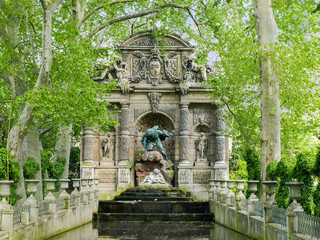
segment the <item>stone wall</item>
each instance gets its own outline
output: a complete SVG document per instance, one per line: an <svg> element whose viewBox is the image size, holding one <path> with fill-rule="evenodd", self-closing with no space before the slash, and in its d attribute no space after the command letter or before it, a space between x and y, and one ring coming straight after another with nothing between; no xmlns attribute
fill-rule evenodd
<svg viewBox="0 0 320 240"><path fill-rule="evenodd" d="M320 233L319 229L320 223L320 218L318 218L305 214L301 208L296 202L285 209L280 208L275 204L274 199L270 198L265 202L261 202L253 195L246 199L241 193L241 189L237 195L235 195L228 190L224 184L220 189L220 184L216 184L210 188L209 195L210 211L214 214L215 222L227 227L235 231L252 238L262 240L290 240L288 239L303 240L320 239Z"/></svg>
<svg viewBox="0 0 320 240"><path fill-rule="evenodd" d="M98 194L87 189L67 196L51 201L36 202L35 204L31 204L27 201L22 207L18 205L13 206L7 205L0 205L0 218L1 222L0 229L0 239L5 239L18 240L25 239L32 240L45 239L92 221L93 213L98 211ZM97 239L98 235L96 236L90 236L82 239Z"/></svg>

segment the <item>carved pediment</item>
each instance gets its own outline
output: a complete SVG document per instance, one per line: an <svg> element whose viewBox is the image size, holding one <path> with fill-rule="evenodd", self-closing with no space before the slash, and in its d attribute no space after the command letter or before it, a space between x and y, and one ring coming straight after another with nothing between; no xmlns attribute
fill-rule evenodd
<svg viewBox="0 0 320 240"><path fill-rule="evenodd" d="M155 45L163 47L188 48L192 51L194 47L191 44L186 41L182 39L177 35L171 34L172 35L168 35L163 39L158 39L156 40L152 35L151 37L150 31L143 31L145 32L140 32L131 36L125 40L124 40L120 46L120 49L123 49L127 47L147 47L151 48L155 46Z"/></svg>
<svg viewBox="0 0 320 240"><path fill-rule="evenodd" d="M182 94L187 94L190 87L203 87L202 83L206 78L207 71L206 67L196 64L190 57L194 49L192 45L175 34L170 34L160 38L155 38L149 30L132 35L124 41L119 47L122 56L111 66L105 68L95 80L102 82L110 81L111 79L115 79L119 88L121 89L122 93L127 94L130 90L133 83L135 88L139 87L137 83L149 84L155 87L162 83L179 84Z"/></svg>

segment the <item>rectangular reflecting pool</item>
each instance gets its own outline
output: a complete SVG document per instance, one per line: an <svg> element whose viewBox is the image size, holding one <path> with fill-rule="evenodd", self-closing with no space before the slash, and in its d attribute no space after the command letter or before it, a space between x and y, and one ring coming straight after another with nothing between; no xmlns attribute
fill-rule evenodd
<svg viewBox="0 0 320 240"><path fill-rule="evenodd" d="M243 240L252 239L233 231L218 224L211 222L176 222L172 221L168 222L142 222L130 221L126 222L122 221L114 221L116 222L99 223L95 227L91 222L85 225L49 239L52 240L94 240L98 239L119 240L229 240L227 239L236 240Z"/></svg>

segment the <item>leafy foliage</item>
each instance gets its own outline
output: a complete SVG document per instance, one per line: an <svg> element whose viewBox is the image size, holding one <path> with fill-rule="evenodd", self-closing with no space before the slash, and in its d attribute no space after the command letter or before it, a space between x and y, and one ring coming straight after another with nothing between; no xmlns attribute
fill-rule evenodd
<svg viewBox="0 0 320 240"><path fill-rule="evenodd" d="M27 179L36 179L36 175L37 173L40 169L40 165L36 162L35 158L31 157L28 157L26 161L23 165L23 170L24 178Z"/></svg>
<svg viewBox="0 0 320 240"><path fill-rule="evenodd" d="M10 189L9 203L13 205L21 198L14 192L17 188L17 184L20 179L19 164L13 161L12 155L9 152L9 159L8 157L9 163L9 180L13 180L14 182ZM7 180L7 157L8 151L4 148L0 148L0 180Z"/></svg>
<svg viewBox="0 0 320 240"><path fill-rule="evenodd" d="M69 169L69 178L79 178L80 176L80 148L78 147L71 147L70 152Z"/></svg>

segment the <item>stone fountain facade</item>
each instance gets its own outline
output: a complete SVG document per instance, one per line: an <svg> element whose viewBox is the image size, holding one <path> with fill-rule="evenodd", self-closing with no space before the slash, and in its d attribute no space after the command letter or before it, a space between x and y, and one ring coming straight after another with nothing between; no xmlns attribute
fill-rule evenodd
<svg viewBox="0 0 320 240"><path fill-rule="evenodd" d="M83 178L89 178L96 177L100 179L99 187L101 199L110 198L116 191L120 191L132 186L137 186L137 176L135 168L139 154L142 148L141 137L146 130L157 125L161 130L165 129L173 133L173 137L167 138L163 143L163 147L173 164L174 176L171 185L177 187L184 188L191 192L200 199L208 199L209 179L228 179L228 162L231 145L230 139L224 135L225 125L222 118L224 110L217 101L212 101L207 95L213 90L205 88L204 81L211 72L207 67L195 64L190 57L195 48L177 35L168 35L163 39L156 41L147 30L133 35L128 38L120 45L121 57L110 67L101 70L100 76L96 77L96 81L102 84L108 82L112 78L117 80L117 87L107 99L112 105L116 105L121 112L115 117L119 119L120 126L110 129L109 134L102 134L90 127L84 129L84 137L82 141L82 168L81 173Z"/></svg>

